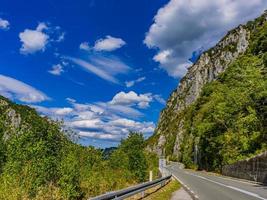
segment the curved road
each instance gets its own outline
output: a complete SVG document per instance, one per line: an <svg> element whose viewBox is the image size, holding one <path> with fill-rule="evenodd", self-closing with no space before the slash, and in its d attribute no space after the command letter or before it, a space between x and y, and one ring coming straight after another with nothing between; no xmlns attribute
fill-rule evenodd
<svg viewBox="0 0 267 200"><path fill-rule="evenodd" d="M171 173L191 189L197 196L199 200L267 200L267 186L260 185L245 181L228 177L214 175L203 172L197 172L189 170L180 169L178 165L173 164L166 167Z"/></svg>

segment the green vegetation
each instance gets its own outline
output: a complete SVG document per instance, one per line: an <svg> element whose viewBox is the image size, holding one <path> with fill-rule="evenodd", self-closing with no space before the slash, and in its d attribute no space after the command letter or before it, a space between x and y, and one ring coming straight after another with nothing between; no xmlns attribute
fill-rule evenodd
<svg viewBox="0 0 267 200"><path fill-rule="evenodd" d="M120 189L147 180L149 170L156 170L157 166L157 157L153 154L148 153L144 151L144 139L141 133L130 133L128 138L122 141L118 148L107 155L102 150L91 147L84 147L71 141L70 138L75 138L74 133L62 130L61 124L44 117L40 117L35 110L26 106L17 105L0 96L0 195L0 199L12 200L23 199L83 199L113 190Z"/></svg>
<svg viewBox="0 0 267 200"><path fill-rule="evenodd" d="M167 108L162 112L163 116L158 128L160 130L159 134L154 134L147 142L148 146L152 146L157 144L160 134L164 134L166 141L163 148L166 156L171 160L183 162L188 168L211 170L220 172L223 165L230 164L253 156L266 150L267 148L267 24L266 20L267 12L255 20L247 23L243 28L249 32L249 45L247 51L234 60L222 74L215 80L205 85L198 99L184 110L177 112L174 108L177 104L177 100L171 96L170 101ZM231 52L236 51L237 44L232 44L223 47L218 45L205 52L212 56L217 56L216 52ZM179 152L174 152L174 147L177 134L179 134ZM178 99L182 102L183 96L187 95L187 90L183 94L178 94ZM228 35L235 32L236 28L228 33ZM214 51L216 53L210 54Z"/></svg>
<svg viewBox="0 0 267 200"><path fill-rule="evenodd" d="M146 200L167 200L171 199L171 197L173 193L174 192L180 189L181 186L178 181L174 180L171 180L167 185L159 189L157 192L147 196L145 199Z"/></svg>
<svg viewBox="0 0 267 200"><path fill-rule="evenodd" d="M254 25L250 23L251 33L251 37L250 46L247 52L230 65L226 71L220 75L218 79L206 85L203 89L202 93L196 102L184 111L186 132L182 145L181 161L185 163L187 167L194 167L193 161L195 145L198 149L198 167L210 170L220 171L223 165L232 163L247 158L267 149L267 41L267 24L262 17L255 21Z"/></svg>

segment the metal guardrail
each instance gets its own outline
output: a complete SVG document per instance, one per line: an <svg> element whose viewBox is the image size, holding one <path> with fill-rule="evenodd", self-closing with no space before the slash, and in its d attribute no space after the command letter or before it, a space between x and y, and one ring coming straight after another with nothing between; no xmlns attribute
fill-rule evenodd
<svg viewBox="0 0 267 200"><path fill-rule="evenodd" d="M124 189L112 192L95 197L88 199L91 200L109 200L113 199L118 200L122 200L126 198L134 195L140 193L144 192L146 190L161 184L162 186L165 185L166 181L168 181L172 176L170 175L153 181L144 183L137 185Z"/></svg>

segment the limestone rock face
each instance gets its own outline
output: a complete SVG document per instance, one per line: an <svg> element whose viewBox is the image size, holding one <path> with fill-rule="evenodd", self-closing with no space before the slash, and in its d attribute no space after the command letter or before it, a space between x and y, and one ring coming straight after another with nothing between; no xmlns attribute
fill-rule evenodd
<svg viewBox="0 0 267 200"><path fill-rule="evenodd" d="M174 155L179 155L180 142L183 137L183 120L179 114L196 100L200 94L204 85L216 79L218 75L225 71L229 65L239 56L247 50L249 43L250 33L246 26L241 25L230 32L214 47L202 54L196 63L189 68L187 73L180 82L178 86L172 93L167 101L166 108L162 110L155 133L152 137L157 138L157 142L150 144L150 149L160 155L164 152L164 147L168 139L172 136L173 140L175 140L173 149L172 150ZM174 130L170 126L170 122L174 123L179 128Z"/></svg>
<svg viewBox="0 0 267 200"><path fill-rule="evenodd" d="M16 111L12 109L8 109L7 114L8 117L10 121L11 125L13 128L17 128L19 127L21 122L21 118L20 115L15 112Z"/></svg>
<svg viewBox="0 0 267 200"><path fill-rule="evenodd" d="M33 109L32 109L27 106L19 106L0 95L0 127L3 127L3 137L4 141L7 141L13 134L18 135L25 132L26 130L30 130L31 126L31 124L27 121L26 123L25 117L31 115L37 115L37 113L35 113ZM23 112L24 113L24 119L23 116Z"/></svg>
<svg viewBox="0 0 267 200"><path fill-rule="evenodd" d="M175 107L178 112L183 109L195 101L199 95L201 91L203 86L207 83L215 79L220 73L224 72L230 63L237 58L240 54L245 52L248 46L249 33L240 25L234 32L229 34L212 49L208 52L202 54L197 62L190 68L185 76L181 81L179 87L174 91L177 95L177 104Z"/></svg>

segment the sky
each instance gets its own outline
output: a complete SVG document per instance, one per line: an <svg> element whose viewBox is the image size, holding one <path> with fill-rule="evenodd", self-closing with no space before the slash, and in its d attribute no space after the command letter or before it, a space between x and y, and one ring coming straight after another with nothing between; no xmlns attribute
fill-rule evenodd
<svg viewBox="0 0 267 200"><path fill-rule="evenodd" d="M65 126L71 128L80 136L79 143L104 148L118 145L121 139L127 137L129 131L135 131L142 132L146 138L152 135L157 124L160 112L164 107L170 94L177 86L189 67L195 62L202 52L215 45L229 30L258 16L267 8L267 0L150 0L68 0L24 1L0 0L0 94L20 104L28 105L36 109L41 115L45 115L58 120L64 120Z"/></svg>

